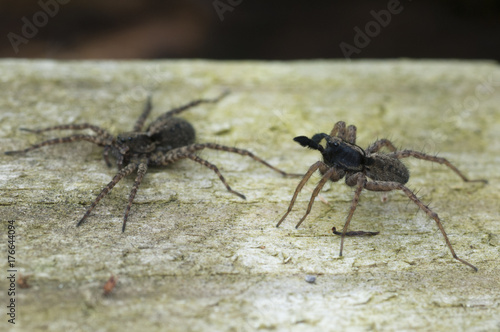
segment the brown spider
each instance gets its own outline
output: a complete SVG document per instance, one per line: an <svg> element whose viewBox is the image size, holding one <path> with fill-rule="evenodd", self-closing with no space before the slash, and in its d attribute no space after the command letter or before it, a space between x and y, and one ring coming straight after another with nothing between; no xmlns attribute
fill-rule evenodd
<svg viewBox="0 0 500 332"><path fill-rule="evenodd" d="M35 130L20 128L28 132L38 133L55 130L80 130L89 129L97 135L91 135L75 134L61 138L57 138L41 142L23 150L4 152L9 155L27 152L44 146L77 141L87 141L95 144L104 147L103 157L107 165L111 166L109 159L109 153L116 158L119 171L92 203L76 226L81 226L101 199L123 178L133 172L137 172L137 176L131 190L124 214L122 231L125 231L126 223L131 207L139 186L149 166L163 166L171 164L182 159L190 159L210 169L215 172L228 191L243 199L246 197L237 191L232 190L216 166L197 156L196 152L205 149L219 150L247 156L259 162L273 170L285 176L294 176L272 166L265 161L246 150L213 143L203 143L195 144L195 131L191 124L185 120L173 116L202 103L215 103L228 93L226 92L214 99L198 99L162 114L143 131L143 125L151 110L151 98L149 97L142 113L136 121L132 131L123 133L115 137L104 129L87 123L61 125Z"/></svg>
<svg viewBox="0 0 500 332"><path fill-rule="evenodd" d="M398 151L392 143L386 139L377 140L365 150L355 144L356 138L356 127L351 125L346 128L345 122L339 121L334 126L329 136L324 133L315 134L311 139L304 136L295 137L294 140L303 146L320 151L323 157L323 161L318 161L311 166L297 186L287 211L279 221L276 226L280 225L291 211L298 194L315 171L319 169L322 177L311 196L306 212L296 226L297 229L310 212L315 199L324 185L329 180L336 182L345 177L345 183L349 186L356 188L349 212L341 234L340 256L342 256L344 237L348 235L374 235L366 232L347 232L349 224L357 206L362 189L373 191L384 191L401 190L421 209L431 218L434 219L444 238L454 258L477 271L476 267L456 255L438 216L409 189L404 185L409 179L409 171L399 159L409 157L413 157L446 165L466 182L480 182L487 183L487 180L470 180L446 159L411 150L402 150ZM392 153L382 153L378 151L384 147L388 148ZM325 148L320 143L324 138L326 142Z"/></svg>

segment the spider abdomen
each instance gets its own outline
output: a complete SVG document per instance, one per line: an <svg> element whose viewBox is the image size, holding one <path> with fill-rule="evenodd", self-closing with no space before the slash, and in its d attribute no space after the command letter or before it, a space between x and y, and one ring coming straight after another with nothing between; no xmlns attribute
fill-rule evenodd
<svg viewBox="0 0 500 332"><path fill-rule="evenodd" d="M374 154L369 157L374 162L369 165L365 165L365 174L370 178L376 181L383 181L396 182L404 184L409 180L409 170L399 159L382 154Z"/></svg>
<svg viewBox="0 0 500 332"><path fill-rule="evenodd" d="M189 145L194 143L195 139L195 130L191 124L187 121L181 118L172 117L162 126L160 130L151 136L152 141L156 142L156 147L155 151L161 151L165 152L176 148Z"/></svg>

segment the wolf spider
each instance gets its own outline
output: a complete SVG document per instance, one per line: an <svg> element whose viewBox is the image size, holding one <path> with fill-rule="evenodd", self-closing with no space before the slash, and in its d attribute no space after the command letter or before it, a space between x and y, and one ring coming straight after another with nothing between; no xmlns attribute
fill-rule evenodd
<svg viewBox="0 0 500 332"><path fill-rule="evenodd" d="M426 205L409 189L405 185L409 179L409 171L399 159L409 157L430 161L446 165L466 182L480 182L487 183L487 180L470 180L446 159L411 150L398 150L388 139L381 139L374 142L365 150L355 144L357 128L353 125L346 127L345 122L339 121L334 126L330 134L320 133L310 138L301 135L293 139L302 146L317 150L322 154L323 160L315 163L311 166L297 186L287 211L275 226L280 226L290 212L300 191L315 171L319 170L323 176L312 193L306 212L295 227L298 228L310 212L315 199L324 185L328 180L336 182L345 177L345 182L348 186L356 188L349 212L341 234L341 240L339 256L342 256L344 237L348 235L373 235L377 233L363 232L347 232L352 217L358 204L362 189L373 191L384 191L401 190L421 209L431 218L434 219L444 238L446 243L454 258L477 271L476 267L456 255L440 220L439 216ZM380 153L379 150L385 147L392 153ZM319 145L323 138L326 142L325 146ZM340 234L333 228L335 234Z"/></svg>
<svg viewBox="0 0 500 332"><path fill-rule="evenodd" d="M74 134L69 136L47 140L22 150L4 152L9 155L24 153L49 145L79 141L88 141L104 148L103 157L107 165L111 167L109 155L115 157L119 171L95 199L77 224L78 227L83 224L100 200L123 178L136 171L137 176L130 192L128 202L123 216L122 232L124 232L132 203L145 174L150 166L165 166L176 162L182 159L189 159L210 169L217 175L228 191L245 200L244 195L232 189L216 166L197 156L196 152L205 149L219 150L247 156L275 171L285 176L294 176L274 167L250 152L246 150L213 143L195 143L195 131L192 125L185 120L173 116L202 103L215 103L228 93L226 92L213 99L201 99L195 100L165 113L149 124L144 132L143 128L145 121L152 110L151 97L148 97L144 110L135 123L131 132L122 133L115 137L107 131L97 126L86 123L61 125L35 130L20 128L26 131L36 133L57 130L80 130L89 129L96 135Z"/></svg>

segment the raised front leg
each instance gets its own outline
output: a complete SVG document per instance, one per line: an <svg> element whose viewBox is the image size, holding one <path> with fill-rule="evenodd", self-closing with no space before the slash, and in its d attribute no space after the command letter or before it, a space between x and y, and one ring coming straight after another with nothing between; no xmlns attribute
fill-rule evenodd
<svg viewBox="0 0 500 332"><path fill-rule="evenodd" d="M345 140L346 138L346 123L343 121L338 121L334 126L331 131L329 136L334 137L336 136L340 138Z"/></svg>
<svg viewBox="0 0 500 332"><path fill-rule="evenodd" d="M139 117L134 125L133 130L135 132L140 132L142 129L144 124L152 109L152 103L151 99L152 99L151 95L148 95L143 111Z"/></svg>
<svg viewBox="0 0 500 332"><path fill-rule="evenodd" d="M356 143L357 127L353 125L349 125L347 128L347 132L346 139L349 143L354 144Z"/></svg>
<svg viewBox="0 0 500 332"><path fill-rule="evenodd" d="M148 126L147 132L152 133L156 133L159 129L165 125L165 124L171 117L189 109L203 103L216 103L229 93L228 89L222 93L222 94L215 98L211 99L197 99L179 107L173 109L161 115L153 122Z"/></svg>
<svg viewBox="0 0 500 332"><path fill-rule="evenodd" d="M370 145L365 151L368 154L376 153L377 152L384 147L387 147L390 151L395 152L397 149L392 142L387 139L379 139Z"/></svg>

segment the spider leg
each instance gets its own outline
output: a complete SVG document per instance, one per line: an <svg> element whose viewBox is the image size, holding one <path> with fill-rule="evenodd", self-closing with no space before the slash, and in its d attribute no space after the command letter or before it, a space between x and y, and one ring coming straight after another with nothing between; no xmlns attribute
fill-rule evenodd
<svg viewBox="0 0 500 332"><path fill-rule="evenodd" d="M338 121L334 126L330 134L331 137L333 137L337 136L342 139L345 139L346 137L346 123L343 121Z"/></svg>
<svg viewBox="0 0 500 332"><path fill-rule="evenodd" d="M446 243L453 257L454 258L464 264L472 268L476 271L479 271L475 266L460 258L456 254L450 242L442 224L439 217L437 213L433 212L427 205L423 204L417 196L408 188L402 184L397 182L368 181L364 183L364 188L371 191L383 191L400 190L404 192L410 199L412 201L431 218L434 219L445 240Z"/></svg>
<svg viewBox="0 0 500 332"><path fill-rule="evenodd" d="M390 151L394 152L398 149L393 145L393 143L387 139L379 139L370 145L365 151L366 153L370 154L378 152L378 151L384 147L387 147Z"/></svg>
<svg viewBox="0 0 500 332"><path fill-rule="evenodd" d="M23 150L6 151L5 154L10 155L29 152L30 151L46 146L64 143L68 143L78 141L87 141L95 144L101 146L105 146L111 144L110 141L99 136L85 135L76 134L70 136L59 138L51 139L31 146Z"/></svg>
<svg viewBox="0 0 500 332"><path fill-rule="evenodd" d="M244 195L238 192L233 190L227 183L225 179L216 166L192 153L192 149L193 145L187 146L171 150L166 153L156 153L150 157L150 164L157 165L161 165L165 166L173 163L179 160L184 159L190 159L210 169L215 172L228 191L234 194L243 199L247 199Z"/></svg>
<svg viewBox="0 0 500 332"><path fill-rule="evenodd" d="M74 124L58 125L40 129L36 129L20 128L21 130L37 134L44 132L58 130L82 130L89 129L95 132L99 136L105 139L113 139L113 136L109 132L102 128L91 124L85 123L80 124Z"/></svg>
<svg viewBox="0 0 500 332"><path fill-rule="evenodd" d="M348 185L356 184L356 188L349 212L345 223L342 231L340 249L339 256L342 256L344 240L350 223L353 215L358 204L361 193L367 181L366 176L362 173L357 173L354 175L346 178L346 183L349 182Z"/></svg>
<svg viewBox="0 0 500 332"><path fill-rule="evenodd" d="M349 125L347 128L347 141L352 144L355 144L356 142L356 138L357 130L356 126L352 125Z"/></svg>
<svg viewBox="0 0 500 332"><path fill-rule="evenodd" d="M126 231L125 230L126 224L131 207L133 201L137 192L138 188L139 187L141 183L143 178L147 171L147 163L143 162L138 165L137 170L137 176L134 182L132 189L130 193L128 202L127 206L125 210L123 221L122 232Z"/></svg>
<svg viewBox="0 0 500 332"><path fill-rule="evenodd" d="M103 151L103 158L107 166L110 167L112 166L112 164L109 159L109 152L111 149L111 147L106 145Z"/></svg>
<svg viewBox="0 0 500 332"><path fill-rule="evenodd" d="M337 231L335 225L332 229L333 234L342 236L341 243L340 256L342 255L343 245L343 238L347 236L350 237L355 237L372 236L377 235L381 232L375 231L376 232L358 231L347 231L347 225L349 224L352 217L355 209L357 206L361 192L361 189L359 189L359 182L366 181L366 176L361 173L355 173L347 176L345 181L347 185L351 187L356 186L357 188L351 204L351 208L350 213L346 219L346 222L342 231L340 232Z"/></svg>
<svg viewBox="0 0 500 332"><path fill-rule="evenodd" d="M243 199L247 198L242 194L232 189L227 183L225 179L217 167L206 160L203 159L193 154L188 154L184 156L210 169L215 172L228 191Z"/></svg>
<svg viewBox="0 0 500 332"><path fill-rule="evenodd" d="M417 151L411 150L402 150L388 154L388 156L397 158L399 159L408 157L412 157L437 163L446 165L452 170L465 182L478 182L487 183L488 181L484 179L477 179L471 180L468 178L452 164L448 160L444 158L430 155L422 153Z"/></svg>
<svg viewBox="0 0 500 332"><path fill-rule="evenodd" d="M299 193L302 189L306 183L315 171L319 169L322 165L324 165L322 161L317 161L317 162L313 164L305 174L302 179L297 186L293 196L291 200L287 211L282 217L277 224L276 227L279 227L280 225L291 211L294 205L296 199Z"/></svg>
<svg viewBox="0 0 500 332"><path fill-rule="evenodd" d="M336 174L336 170L333 167L328 169L326 173L325 172L323 176L315 188L311 196L306 212L294 228L298 228L305 219L310 212L314 203L315 198L316 198L320 191L328 180L330 180L332 176Z"/></svg>
<svg viewBox="0 0 500 332"><path fill-rule="evenodd" d="M48 145L71 142L71 140L65 141L70 137L76 137L76 140L86 140L105 147L103 153L103 157L108 167L113 166L109 160L109 152L112 147L116 148L122 155L128 152L128 147L119 143L115 140L114 136L104 129L94 125L86 123L82 124L77 124L59 125L41 129L31 130L33 129L19 128L22 130L39 134L38 133L55 130L82 130L89 129L95 132L98 136L82 135L74 135L57 139L55 139L40 143L43 144L47 142L52 142L46 145ZM97 140L101 140L101 142L97 142L90 138L79 138L77 137L93 137ZM32 148L27 149L27 151L34 149ZM26 152L24 149L22 152ZM63 140L59 142L58 140Z"/></svg>
<svg viewBox="0 0 500 332"><path fill-rule="evenodd" d="M179 107L173 109L161 115L154 121L150 124L147 130L148 133L156 133L159 129L165 125L169 118L191 108L203 103L216 103L230 92L227 90L222 93L222 94L215 98L211 99L197 99Z"/></svg>
<svg viewBox="0 0 500 332"><path fill-rule="evenodd" d="M84 215L81 219L76 225L77 227L83 224L92 211L102 198L108 194L109 192L121 179L130 174L138 168L138 164L130 164L120 170L113 178L111 182L109 182L107 186L103 188L100 193L92 203Z"/></svg>
<svg viewBox="0 0 500 332"><path fill-rule="evenodd" d="M143 126L146 119L149 115L151 111L152 107L152 103L151 99L152 99L151 95L148 95L147 99L146 104L142 113L136 121L132 131L136 132L140 132Z"/></svg>
<svg viewBox="0 0 500 332"><path fill-rule="evenodd" d="M289 177L293 177L302 176L302 174L293 174L285 172L271 165L262 159L258 157L252 153L250 151L233 147L226 146L214 143L203 143L199 144L193 144L186 147L190 153L204 149L209 149L222 151L239 154L243 156L247 156L269 168L279 173L284 176Z"/></svg>

